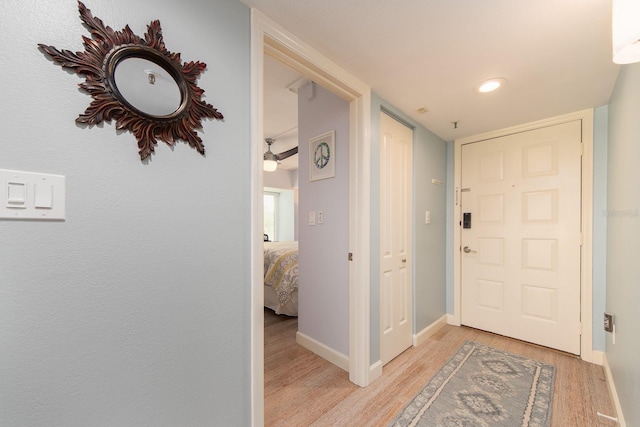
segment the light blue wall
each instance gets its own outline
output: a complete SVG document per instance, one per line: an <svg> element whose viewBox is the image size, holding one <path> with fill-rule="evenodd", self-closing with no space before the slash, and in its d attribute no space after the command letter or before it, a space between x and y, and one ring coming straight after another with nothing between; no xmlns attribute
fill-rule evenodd
<svg viewBox="0 0 640 427"><path fill-rule="evenodd" d="M299 308L298 331L347 357L349 352L349 268L347 255L349 248L349 103L318 85L310 84L300 89L298 101L299 163L299 254ZM335 177L311 182L309 178L309 140L331 130L335 130ZM310 211L322 211L324 216L323 222L310 227L308 219Z"/></svg>
<svg viewBox="0 0 640 427"><path fill-rule="evenodd" d="M413 156L413 226L414 308L414 333L418 333L443 316L446 312L445 294L446 290L445 266L446 256L446 211L447 173L446 162L447 144L428 130L408 117L386 101L373 93L372 97L371 138L371 168L372 172L371 183L371 326L371 362L379 361L379 244L379 199L380 131L380 111L384 110L412 128L414 133ZM431 212L431 225L426 225L424 220L427 209ZM440 180L444 185L433 185L432 179Z"/></svg>
<svg viewBox="0 0 640 427"><path fill-rule="evenodd" d="M615 315L616 332L615 345L611 334L607 334L606 353L627 426L640 426L640 364L637 359L640 354L640 333L638 329L638 306L640 302L640 263L638 259L638 237L640 233L640 192L637 187L640 180L640 64L622 66L609 103L607 205L607 282L606 303L607 311Z"/></svg>
<svg viewBox="0 0 640 427"><path fill-rule="evenodd" d="M36 47L39 42L74 51L83 51L81 35L90 35L79 19L77 2L66 0L3 0L0 9L0 114L3 134L0 143L0 168L66 175L66 222L0 221L0 426L176 425L207 426L212 425L245 426L250 425L250 241L258 236L250 236L250 9L235 0L138 0L85 1L94 14L118 31L128 24L135 33L142 36L151 20L160 19L167 49L181 53L183 61L204 61L208 67L197 83L206 91L205 98L225 115L225 122L204 121L201 134L208 152L205 158L180 141L173 149L161 142L150 162L140 163L136 140L130 133L117 132L113 123L84 129L74 122L92 100L76 86L85 80L56 66Z"/></svg>
<svg viewBox="0 0 640 427"><path fill-rule="evenodd" d="M605 333L603 327L603 315L606 305L606 229L607 221L606 217L607 201L607 153L608 131L608 106L602 106L595 109L594 114L593 176L593 223L592 227L593 237L592 278L592 304L593 308L592 317L592 348L599 351L605 351Z"/></svg>

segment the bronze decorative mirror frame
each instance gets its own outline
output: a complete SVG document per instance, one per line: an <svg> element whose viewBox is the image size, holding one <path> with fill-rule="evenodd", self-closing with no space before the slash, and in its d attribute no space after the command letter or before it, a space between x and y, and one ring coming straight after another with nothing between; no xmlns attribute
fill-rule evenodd
<svg viewBox="0 0 640 427"><path fill-rule="evenodd" d="M158 139L173 147L177 140L183 140L204 156L205 150L204 144L195 129L202 129L201 119L206 118L224 120L223 115L215 108L201 99L205 91L196 85L197 79L207 64L198 61L181 64L180 54L169 52L165 46L159 21L155 20L148 24L144 39L134 34L128 25L121 31L114 31L91 13L82 2L78 1L80 16L90 31L91 38L82 36L85 51L74 53L68 50L59 50L52 46L39 44L40 48L62 67L73 70L77 74L85 77L85 82L79 84L80 88L90 94L93 99L90 105L75 121L80 124L95 125L105 121L115 120L116 129L130 131L136 136L141 160L147 159L153 152ZM180 103L176 110L166 115L155 115L144 112L137 108L122 95L115 81L115 70L122 61L129 58L138 58L148 60L161 67L174 79L180 93ZM149 83L153 84L152 74Z"/></svg>

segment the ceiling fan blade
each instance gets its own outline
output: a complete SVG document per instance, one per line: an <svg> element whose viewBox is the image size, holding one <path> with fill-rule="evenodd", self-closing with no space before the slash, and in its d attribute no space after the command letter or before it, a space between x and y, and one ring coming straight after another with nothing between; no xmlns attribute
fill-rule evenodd
<svg viewBox="0 0 640 427"><path fill-rule="evenodd" d="M281 153L277 154L277 156L279 160L283 160L289 157L298 153L298 148L297 146L293 148L292 148Z"/></svg>

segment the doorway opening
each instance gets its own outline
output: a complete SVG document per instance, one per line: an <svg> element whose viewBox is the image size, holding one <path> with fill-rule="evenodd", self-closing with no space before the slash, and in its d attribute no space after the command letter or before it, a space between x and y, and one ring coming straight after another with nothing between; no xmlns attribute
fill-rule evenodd
<svg viewBox="0 0 640 427"><path fill-rule="evenodd" d="M285 30L255 9L252 10L252 130L251 251L251 365L252 425L262 425L264 417L264 364L263 253L263 172L264 106L263 91L264 54L272 57L349 102L349 254L343 254L349 257L349 380L358 385L365 386L369 383L370 320L369 316L370 304L370 219L370 150L369 146L371 97L370 88Z"/></svg>

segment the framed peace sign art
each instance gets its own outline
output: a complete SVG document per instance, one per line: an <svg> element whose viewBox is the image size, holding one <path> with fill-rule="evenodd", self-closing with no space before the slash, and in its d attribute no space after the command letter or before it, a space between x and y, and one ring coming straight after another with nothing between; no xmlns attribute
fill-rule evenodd
<svg viewBox="0 0 640 427"><path fill-rule="evenodd" d="M309 179L312 181L335 177L335 129L323 134L309 140Z"/></svg>

